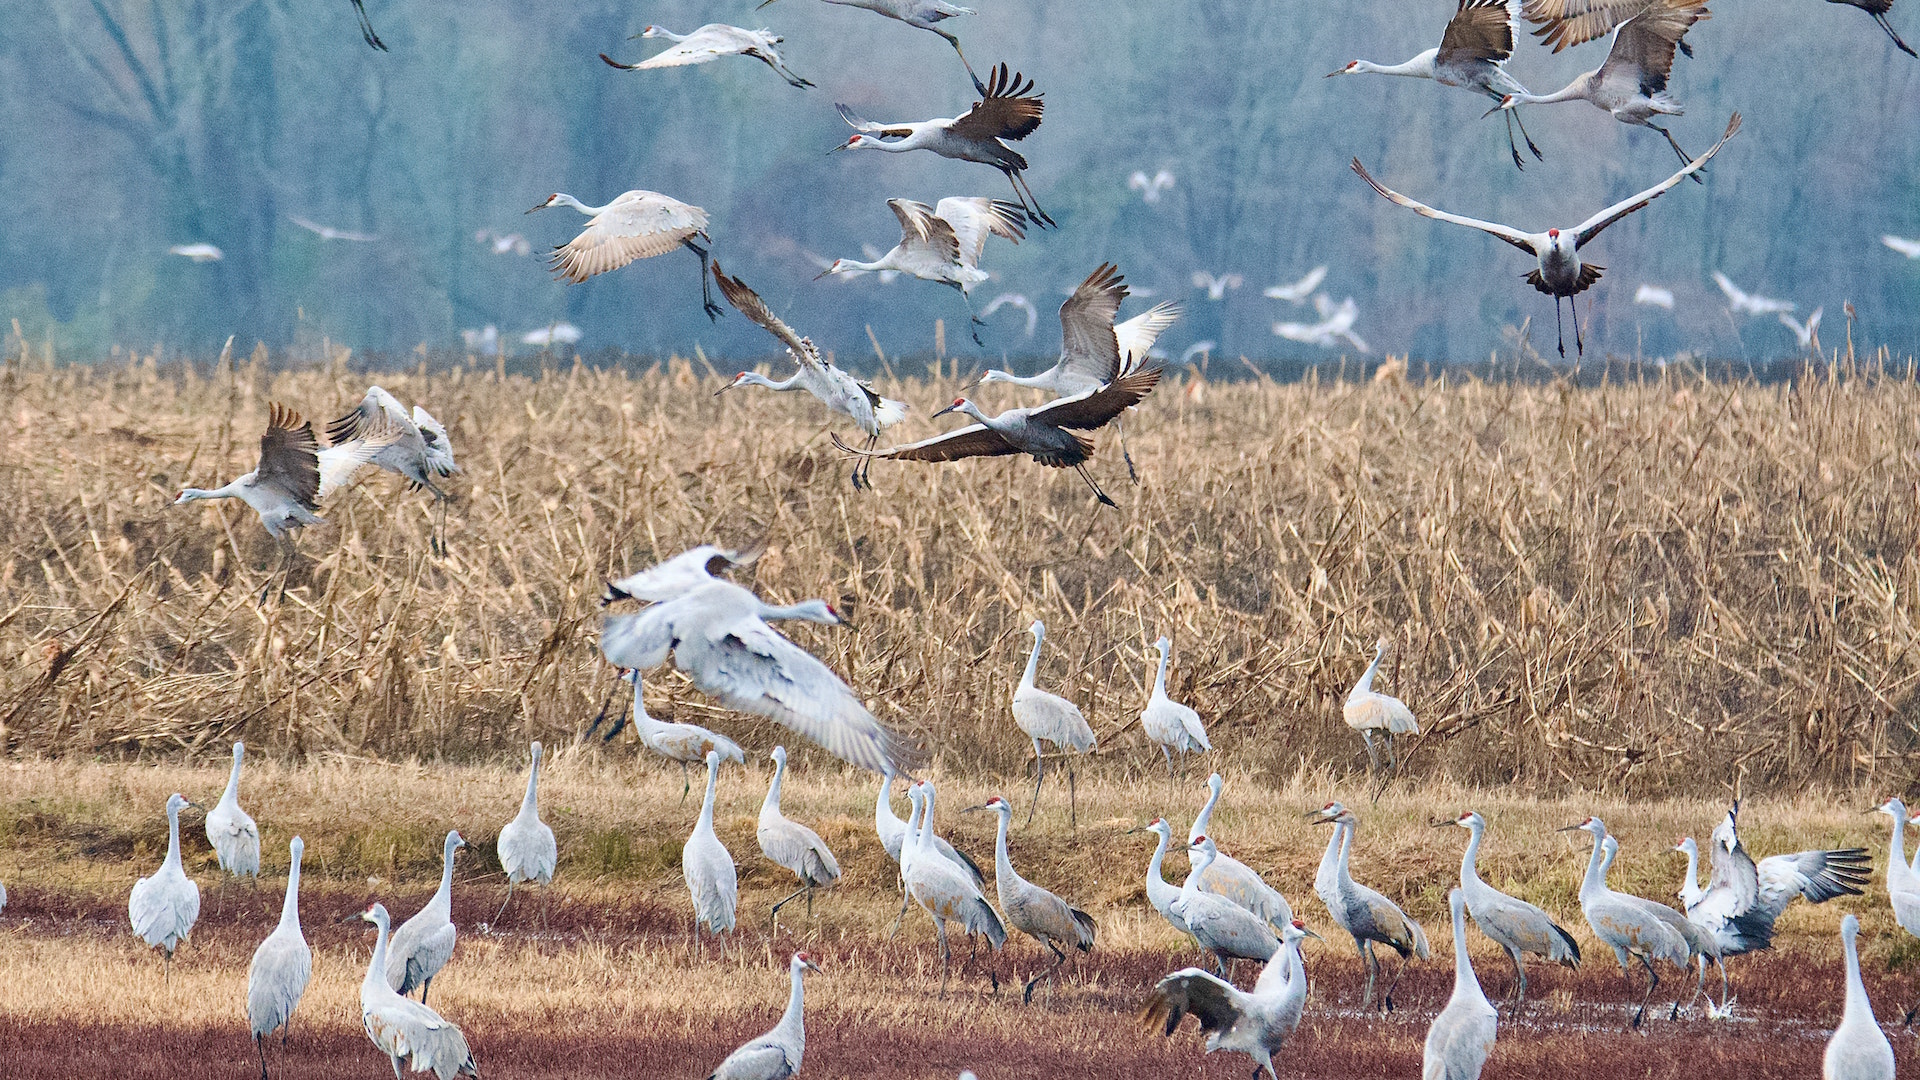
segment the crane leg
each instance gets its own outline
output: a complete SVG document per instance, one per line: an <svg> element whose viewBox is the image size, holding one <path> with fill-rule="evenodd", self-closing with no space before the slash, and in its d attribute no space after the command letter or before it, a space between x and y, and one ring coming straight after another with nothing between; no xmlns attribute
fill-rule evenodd
<svg viewBox="0 0 1920 1080"><path fill-rule="evenodd" d="M1544 156L1526 131L1523 120L1518 110L1509 110L1529 150L1538 160L1544 161Z"/></svg>
<svg viewBox="0 0 1920 1080"><path fill-rule="evenodd" d="M1176 779L1175 774L1171 751L1168 747L1162 744L1163 755L1165 756L1169 777L1170 783Z"/></svg>
<svg viewBox="0 0 1920 1080"><path fill-rule="evenodd" d="M1040 207L1037 198L1032 191L1029 182L1025 180L1024 175L1017 177L1020 188L1025 191L1025 201L1031 205L1035 215L1049 227L1058 228L1057 223Z"/></svg>
<svg viewBox="0 0 1920 1080"><path fill-rule="evenodd" d="M1898 48L1910 56L1920 57L1920 53L1916 53L1914 49L1902 40L1891 24L1885 11L1871 13L1876 22L1885 30Z"/></svg>
<svg viewBox="0 0 1920 1080"><path fill-rule="evenodd" d="M979 79L964 54L957 36L933 27L926 28L946 39L954 49L966 68L977 93L984 97L988 96L989 90Z"/></svg>
<svg viewBox="0 0 1920 1080"><path fill-rule="evenodd" d="M1363 728L1361 731L1369 759L1369 774L1377 777L1380 771L1377 753L1371 729Z"/></svg>
<svg viewBox="0 0 1920 1080"><path fill-rule="evenodd" d="M713 301L711 293L710 252L708 248L695 243L691 237L683 241L683 245L696 254L701 260L701 278L703 297L703 310L714 323L725 311Z"/></svg>
<svg viewBox="0 0 1920 1080"><path fill-rule="evenodd" d="M1077 796L1075 771L1071 757L1068 757L1067 769L1070 791L1070 828L1077 828Z"/></svg>
<svg viewBox="0 0 1920 1080"><path fill-rule="evenodd" d="M425 1005L428 992L430 988L431 976L423 981L422 988L421 1005Z"/></svg>
<svg viewBox="0 0 1920 1080"><path fill-rule="evenodd" d="M257 1035L255 1037L256 1048L259 1054L260 1067L262 1080L268 1080L268 1075L264 1052L264 1048L261 1036Z"/></svg>
<svg viewBox="0 0 1920 1080"><path fill-rule="evenodd" d="M1408 964L1408 958L1404 955L1400 955L1401 962L1387 988L1383 997L1383 1012L1391 1012L1394 1008L1392 995Z"/></svg>
<svg viewBox="0 0 1920 1080"><path fill-rule="evenodd" d="M1564 346L1564 328L1561 310L1561 297L1556 295L1556 320L1557 346L1559 354L1563 359L1565 355Z"/></svg>
<svg viewBox="0 0 1920 1080"><path fill-rule="evenodd" d="M1569 298L1568 304L1575 325L1576 335L1576 374L1580 359L1584 356L1584 344L1582 326L1578 315L1577 296Z"/></svg>
<svg viewBox="0 0 1920 1080"><path fill-rule="evenodd" d="M935 921L937 935L942 957L942 975L939 999L943 1000L947 989L951 955L947 937L944 927L944 921L936 916Z"/></svg>
<svg viewBox="0 0 1920 1080"><path fill-rule="evenodd" d="M1524 171L1524 161L1518 150L1514 135L1513 110L1502 110L1505 116L1511 156L1517 169Z"/></svg>
<svg viewBox="0 0 1920 1080"><path fill-rule="evenodd" d="M1035 785L1028 818L1026 824L1031 824L1037 804L1044 772L1044 758L1039 739L1033 739L1036 767Z"/></svg>
<svg viewBox="0 0 1920 1080"><path fill-rule="evenodd" d="M896 937L903 924L910 902L910 895L903 877L901 883L902 888L901 905L894 925L888 936L890 940Z"/></svg>
<svg viewBox="0 0 1920 1080"><path fill-rule="evenodd" d="M1047 980L1048 988L1048 999L1050 1003L1054 982L1054 978L1058 968L1068 959L1067 954L1063 952L1049 939L1042 939L1048 948L1053 952L1056 958L1054 964L1043 973L1036 976L1026 984L1024 999L1026 1004L1030 1004L1034 987L1043 979Z"/></svg>
<svg viewBox="0 0 1920 1080"><path fill-rule="evenodd" d="M496 915L494 923L498 923L504 914L513 893L514 883L513 877L509 875L507 893L502 905Z"/></svg>
<svg viewBox="0 0 1920 1080"><path fill-rule="evenodd" d="M1074 468L1100 503L1117 509L1117 504L1103 492L1083 464L1074 464Z"/></svg>
<svg viewBox="0 0 1920 1080"><path fill-rule="evenodd" d="M1649 985L1645 994L1635 1013L1630 1026L1634 1029L1638 1029L1642 1021L1647 1003L1657 988L1659 982L1658 973L1645 955L1639 957L1649 976Z"/></svg>
<svg viewBox="0 0 1920 1080"><path fill-rule="evenodd" d="M1136 484L1139 482L1137 473L1127 445L1122 418L1116 418L1114 422L1117 438L1120 444L1124 461L1127 467L1130 481Z"/></svg>
<svg viewBox="0 0 1920 1080"><path fill-rule="evenodd" d="M1367 974L1361 1008L1365 1010L1371 1006L1374 984L1377 968L1377 960L1372 951L1370 940L1369 942L1356 942L1356 947L1360 954Z"/></svg>
<svg viewBox="0 0 1920 1080"><path fill-rule="evenodd" d="M984 347L984 343L979 334L978 326L985 325L972 308L970 296L967 290L957 284L952 285L962 296L969 315L969 329L972 339L977 346Z"/></svg>
<svg viewBox="0 0 1920 1080"><path fill-rule="evenodd" d="M770 926L777 930L777 911L788 902L800 896L804 893L811 897L811 885L803 884L801 887L774 904L770 914Z"/></svg>
<svg viewBox="0 0 1920 1080"><path fill-rule="evenodd" d="M1512 1009L1512 1013L1517 1013L1524 1007L1526 987L1526 978L1523 954L1517 949L1509 948L1510 957L1515 965L1517 980L1515 999Z"/></svg>
<svg viewBox="0 0 1920 1080"><path fill-rule="evenodd" d="M690 790L690 778L688 762L682 761L683 779L683 794L682 805L684 806Z"/></svg>
<svg viewBox="0 0 1920 1080"><path fill-rule="evenodd" d="M1668 129L1651 124L1646 125L1664 136L1684 164L1690 164L1694 159L1677 142L1675 138ZM1697 183L1704 183L1702 175L1707 171L1703 168L1692 174L1692 179Z"/></svg>

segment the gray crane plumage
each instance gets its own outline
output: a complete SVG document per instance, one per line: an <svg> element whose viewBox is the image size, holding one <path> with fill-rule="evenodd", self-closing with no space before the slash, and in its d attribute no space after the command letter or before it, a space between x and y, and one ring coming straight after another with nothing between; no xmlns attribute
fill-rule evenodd
<svg viewBox="0 0 1920 1080"><path fill-rule="evenodd" d="M1371 1004L1373 987L1380 965L1373 949L1376 943L1393 948L1402 960L1382 998L1382 1008L1392 1010L1392 994L1411 957L1427 960L1430 951L1424 929L1384 895L1353 880L1349 870L1351 847L1358 828L1358 815L1337 803L1331 803L1316 813L1322 823L1334 823L1335 830L1316 876L1315 888L1336 923L1349 933L1368 971L1362 1009Z"/></svg>
<svg viewBox="0 0 1920 1080"><path fill-rule="evenodd" d="M1050 742L1058 748L1076 753L1086 753L1095 746L1095 737L1080 708L1068 699L1036 687L1038 663L1047 628L1036 619L1028 629L1035 641L1021 680L1017 685L1011 701L1011 710L1017 725L1030 739L1034 748L1036 776L1033 796L1027 821L1031 823L1044 775L1043 742ZM1070 823L1077 826L1077 782L1070 757L1067 765L1070 788Z"/></svg>
<svg viewBox="0 0 1920 1080"><path fill-rule="evenodd" d="M1896 1073L1894 1052L1874 1013L1862 979L1856 943L1859 926L1857 917L1849 912L1842 920L1841 935L1845 956L1846 978L1845 1004L1842 1020L1830 1038L1823 1054L1822 1080L1894 1080Z"/></svg>
<svg viewBox="0 0 1920 1080"><path fill-rule="evenodd" d="M603 53L599 57L610 66L623 70L645 70L701 64L727 56L738 55L759 59L795 88L812 87L812 83L790 71L775 47L784 39L765 29L753 30L725 24L704 24L687 35L679 35L655 25L649 25L636 37L647 38L664 37L674 42L673 46L639 63L629 64L616 61Z"/></svg>
<svg viewBox="0 0 1920 1080"><path fill-rule="evenodd" d="M1182 890L1165 880L1162 869L1164 858L1172 840L1172 828L1165 819L1156 817L1147 825L1129 832L1147 831L1155 834L1158 839L1148 866L1145 887L1149 903L1165 920L1182 934L1191 937L1192 933L1185 921L1172 910L1172 904L1180 898Z"/></svg>
<svg viewBox="0 0 1920 1080"><path fill-rule="evenodd" d="M995 795L982 806L969 809L993 812L997 817L996 862L996 893L1005 924L1039 941L1055 955L1054 965L1026 982L1023 1001L1030 1004L1034 987L1043 979L1048 981L1050 994L1054 975L1067 958L1061 944L1089 953L1095 942L1096 928L1093 918L1055 894L1024 879L1013 868L1009 852L1008 835L1013 809L1004 798Z"/></svg>
<svg viewBox="0 0 1920 1080"><path fill-rule="evenodd" d="M1649 986L1631 1022L1637 1028L1643 1018L1645 1007L1660 980L1652 962L1663 959L1685 970L1691 959L1690 945L1678 928L1649 909L1650 902L1611 890L1606 883L1606 870L1609 860L1605 851L1607 835L1603 822L1591 816L1582 822L1561 831L1582 830L1593 836L1593 848L1579 895L1584 915L1596 937L1614 950L1624 976L1631 978L1631 960L1638 959L1649 976Z"/></svg>
<svg viewBox="0 0 1920 1080"><path fill-rule="evenodd" d="M1675 847L1689 858L1680 898L1690 919L1717 939L1723 958L1770 946L1774 923L1794 899L1803 897L1815 905L1842 895L1860 895L1870 877L1871 861L1865 848L1817 849L1767 857L1756 863L1741 843L1737 831L1737 801L1710 835L1711 878L1704 889L1697 885L1698 849L1690 836Z"/></svg>
<svg viewBox="0 0 1920 1080"><path fill-rule="evenodd" d="M423 908L392 933L385 972L388 986L403 997L418 988L424 1006L431 982L451 957L458 934L451 917L451 894L455 854L467 844L456 829L448 833L443 844L443 872L439 887Z"/></svg>
<svg viewBox="0 0 1920 1080"><path fill-rule="evenodd" d="M1171 641L1162 635L1155 643L1159 661L1149 701L1140 715L1142 730L1154 744L1161 748L1165 757L1170 779L1174 777L1173 752L1179 750L1184 771L1186 753L1190 751L1204 752L1212 749L1197 711L1187 705L1172 701L1166 691L1166 679L1170 658Z"/></svg>
<svg viewBox="0 0 1920 1080"><path fill-rule="evenodd" d="M217 804L205 817L205 831L221 869L232 875L258 877L260 865L260 837L255 821L239 807L238 792L244 754L244 744L237 740L232 747L232 765L227 785Z"/></svg>
<svg viewBox="0 0 1920 1080"><path fill-rule="evenodd" d="M439 1080L450 1080L463 1075L477 1078L479 1074L463 1031L421 1002L415 1002L395 992L389 984L389 914L383 906L375 902L359 917L377 927L375 946L360 992L363 1026L371 1041L389 1058L396 1080L401 1080L403 1064L415 1072L431 1072Z"/></svg>
<svg viewBox="0 0 1920 1080"><path fill-rule="evenodd" d="M785 1080L801 1071L805 1045L804 1014L804 973L820 971L805 951L793 954L789 963L790 986L789 1002L779 1022L768 1032L740 1046L709 1074L708 1080Z"/></svg>
<svg viewBox="0 0 1920 1080"><path fill-rule="evenodd" d="M1170 910L1183 921L1200 946L1213 955L1218 972L1224 977L1227 973L1226 960L1245 959L1270 962L1279 948L1279 940L1264 920L1223 897L1201 891L1198 885L1208 864L1217 858L1217 849L1210 838L1202 836L1188 846L1201 860L1183 884L1179 898L1170 904Z"/></svg>
<svg viewBox="0 0 1920 1080"><path fill-rule="evenodd" d="M697 952L700 946L700 928L703 923L710 934L719 935L734 929L738 900L737 870L730 853L719 839L714 828L714 810L720 759L718 752L709 751L706 757L707 778L702 807L694 829L683 846L682 857L683 876L688 887L693 907L693 941Z"/></svg>
<svg viewBox="0 0 1920 1080"><path fill-rule="evenodd" d="M290 869L281 917L274 931L256 948L249 967L246 1008L250 1031L260 1057L262 1079L266 1080L267 1068L264 1053L264 1038L277 1028L283 1032L283 1046L290 1030L292 1017L309 984L312 972L312 953L301 929L298 900L304 841L296 835L290 843Z"/></svg>
<svg viewBox="0 0 1920 1080"><path fill-rule="evenodd" d="M511 898L516 883L525 882L546 886L550 884L557 865L557 843L552 829L540 819L538 809L538 784L543 755L542 743L536 741L530 744L530 772L520 808L515 817L502 828L497 841L497 852L508 882L507 894L494 922L498 922Z"/></svg>
<svg viewBox="0 0 1920 1080"><path fill-rule="evenodd" d="M663 721L652 717L646 710L643 698L643 681L640 672L634 669L626 669L620 677L633 686L633 723L635 731L643 745L664 757L681 764L683 773L683 803L690 790L689 764L704 764L706 752L713 751L719 753L723 759L744 765L744 752L734 741L700 726L686 723Z"/></svg>
<svg viewBox="0 0 1920 1080"><path fill-rule="evenodd" d="M1485 996L1475 974L1466 946L1465 911L1467 904L1463 889L1455 888L1449 894L1455 964L1455 981L1450 999L1431 1024L1424 1044L1422 1080L1478 1080L1495 1042L1498 1019L1496 1010Z"/></svg>
<svg viewBox="0 0 1920 1080"><path fill-rule="evenodd" d="M1249 993L1199 968L1186 968L1160 979L1140 1016L1149 1028L1170 1036L1187 1014L1194 1014L1206 1036L1206 1052L1229 1050L1248 1054L1255 1062L1254 1079L1264 1070L1271 1080L1278 1080L1271 1056L1280 1051L1301 1021L1308 985L1300 943L1308 936L1318 937L1297 920L1281 928L1282 960L1268 964Z"/></svg>
<svg viewBox="0 0 1920 1080"><path fill-rule="evenodd" d="M769 919L777 918L777 911L788 902L805 893L808 903L808 913L811 918L814 889L836 884L841 876L840 866L825 842L813 829L785 817L781 809L781 789L787 762L787 753L783 746L776 746L770 755L775 771L757 821L756 838L762 852L768 859L794 873L801 883L798 889L773 905Z"/></svg>
<svg viewBox="0 0 1920 1080"><path fill-rule="evenodd" d="M1436 827L1458 826L1469 830L1470 838L1462 858L1460 889L1475 923L1488 938L1505 950L1515 967L1514 1009L1524 1006L1526 990L1525 955L1530 953L1577 971L1582 955L1574 938L1539 907L1502 892L1487 884L1477 872L1477 857L1487 824L1478 812L1468 811L1452 822L1436 822Z"/></svg>
<svg viewBox="0 0 1920 1080"><path fill-rule="evenodd" d="M946 929L947 922L956 921L967 934L984 933L995 952L1003 947L1007 938L1004 923L972 880L960 868L938 855L933 843L936 792L932 782L922 781L909 789L913 809L909 819L909 838L902 848L902 871L910 895L929 915L934 923L943 961L940 997L944 997L951 966L951 952ZM997 990L997 974L988 973Z"/></svg>
<svg viewBox="0 0 1920 1080"><path fill-rule="evenodd" d="M179 833L179 814L182 809L193 805L180 793L169 795L166 807L168 826L168 850L161 867L153 875L138 879L129 894L129 916L133 930L148 946L165 950L167 972L170 976L170 961L179 944L187 939L199 915L200 897L198 886L183 872Z"/></svg>
<svg viewBox="0 0 1920 1080"><path fill-rule="evenodd" d="M1218 852L1200 876L1200 887L1204 891L1221 896L1244 908L1265 921L1276 930L1292 922L1294 917L1289 903L1281 893L1270 886L1251 868L1227 855ZM1212 827L1212 816L1223 793L1224 781L1220 773L1212 773L1208 779L1209 796L1190 828L1188 840L1190 845L1204 835L1217 837ZM1188 851L1190 866L1198 870L1202 862L1191 846Z"/></svg>

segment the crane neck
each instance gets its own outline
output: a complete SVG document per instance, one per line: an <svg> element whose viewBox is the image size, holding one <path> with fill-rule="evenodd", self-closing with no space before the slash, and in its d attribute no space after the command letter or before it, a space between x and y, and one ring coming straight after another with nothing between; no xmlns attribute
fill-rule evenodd
<svg viewBox="0 0 1920 1080"><path fill-rule="evenodd" d="M1344 885L1351 885L1352 881L1349 868L1351 849L1357 829L1357 825L1352 823L1342 823L1344 832L1341 838L1340 852L1337 867L1338 880Z"/></svg>
<svg viewBox="0 0 1920 1080"><path fill-rule="evenodd" d="M653 33L647 36L664 38L676 44L688 40L689 35L681 35L665 29L656 25L652 27Z"/></svg>
<svg viewBox="0 0 1920 1080"><path fill-rule="evenodd" d="M789 392L806 389L801 385L802 377L806 370L804 363L800 369L783 381L776 381L766 376L751 372L745 374L742 384L760 386L776 392Z"/></svg>
<svg viewBox="0 0 1920 1080"><path fill-rule="evenodd" d="M1536 95L1528 93L1518 93L1510 95L1515 105L1525 105L1548 104L1580 99L1591 99L1592 72L1578 76L1562 89L1546 95Z"/></svg>
<svg viewBox="0 0 1920 1080"><path fill-rule="evenodd" d="M1450 898L1455 964L1455 974L1453 994L1455 999L1484 998L1484 994L1476 978L1467 948L1465 900L1461 892L1455 891Z"/></svg>
<svg viewBox="0 0 1920 1080"><path fill-rule="evenodd" d="M1223 784L1218 781L1218 774L1210 778L1209 786L1210 794L1202 809L1193 822L1189 834L1189 843L1209 833L1211 815L1223 791Z"/></svg>
<svg viewBox="0 0 1920 1080"><path fill-rule="evenodd" d="M883 781L876 798L875 813L876 830L883 835L890 831L892 827L903 825L891 806L891 787L894 777L891 771L883 772Z"/></svg>
<svg viewBox="0 0 1920 1080"><path fill-rule="evenodd" d="M1315 884L1316 891L1324 894L1332 890L1337 881L1340 852L1345 825L1335 820L1332 827L1332 832L1325 852L1317 870Z"/></svg>
<svg viewBox="0 0 1920 1080"><path fill-rule="evenodd" d="M1153 691L1153 697L1166 698L1166 678L1170 660L1170 653L1163 647L1160 651L1160 656Z"/></svg>
<svg viewBox="0 0 1920 1080"><path fill-rule="evenodd" d="M652 717L645 709L642 690L642 681L637 672L633 681L633 698L632 721L638 732L645 734L657 733L669 726L664 722Z"/></svg>
<svg viewBox="0 0 1920 1080"><path fill-rule="evenodd" d="M719 764L716 760L709 763L707 781L701 810L695 830L704 829L709 832L713 832L714 808Z"/></svg>
<svg viewBox="0 0 1920 1080"><path fill-rule="evenodd" d="M1198 896L1201 891L1200 887L1202 878L1206 870L1214 861L1216 857L1215 851L1204 849L1194 851L1194 862L1181 888L1182 900L1190 900Z"/></svg>
<svg viewBox="0 0 1920 1080"><path fill-rule="evenodd" d="M797 1069L804 1042L804 968L798 963L790 963L791 983L789 1001L775 1030L777 1041L787 1044L785 1048L793 1050L793 1060L788 1063Z"/></svg>
<svg viewBox="0 0 1920 1080"><path fill-rule="evenodd" d="M1046 373L1033 376L1020 376L996 369L989 369L979 380L980 384L997 383L1006 383L1029 388L1044 389L1052 389L1052 381Z"/></svg>
<svg viewBox="0 0 1920 1080"><path fill-rule="evenodd" d="M920 828L918 840L921 851L933 851L934 827L933 823L935 807L935 791L930 784L924 793L924 813Z"/></svg>
<svg viewBox="0 0 1920 1080"><path fill-rule="evenodd" d="M606 211L611 205L598 207L588 206L569 194L559 193L554 196L553 205L563 205L572 207L581 213L590 216L596 216Z"/></svg>
<svg viewBox="0 0 1920 1080"><path fill-rule="evenodd" d="M1349 702L1359 699L1372 692L1372 686L1384 656L1384 649L1377 647L1375 656L1353 688L1348 697Z"/></svg>
<svg viewBox="0 0 1920 1080"><path fill-rule="evenodd" d="M1147 881L1150 889L1156 882L1166 885L1162 869L1165 855L1170 845L1171 831L1163 832L1156 831L1157 843L1150 860L1147 872Z"/></svg>
<svg viewBox="0 0 1920 1080"><path fill-rule="evenodd" d="M1461 869L1461 879L1463 887L1469 882L1481 883L1477 870L1477 857L1484 833L1484 825L1475 824L1470 827L1470 839L1462 858Z"/></svg>
<svg viewBox="0 0 1920 1080"><path fill-rule="evenodd" d="M1024 689L1033 689L1036 685L1037 670L1045 634L1044 627L1036 627L1033 631L1034 643L1021 680L1020 687Z"/></svg>
<svg viewBox="0 0 1920 1080"><path fill-rule="evenodd" d="M394 993L386 980L385 974L387 963L390 921L383 913L376 912L374 919L376 930L376 939L367 974L363 981L363 996L370 988L390 994Z"/></svg>
<svg viewBox="0 0 1920 1080"><path fill-rule="evenodd" d="M1282 966L1286 967L1287 979L1281 1001L1285 1010L1297 1014L1302 1009L1309 987L1304 966L1303 937L1296 936L1283 944L1288 963Z"/></svg>
<svg viewBox="0 0 1920 1080"><path fill-rule="evenodd" d="M537 818L538 782L542 759L542 753L537 749L533 755L527 784L520 812L521 817Z"/></svg>
<svg viewBox="0 0 1920 1080"><path fill-rule="evenodd" d="M438 890L430 902L450 908L455 855L458 845L451 833L444 844L442 877Z"/></svg>
<svg viewBox="0 0 1920 1080"><path fill-rule="evenodd" d="M1697 846L1690 844L1683 849L1687 862L1680 896L1684 905L1691 906L1701 893L1698 883L1698 870L1699 856Z"/></svg>
<svg viewBox="0 0 1920 1080"><path fill-rule="evenodd" d="M1435 74L1435 64L1438 49L1430 49L1419 54L1402 63L1393 65L1383 65L1365 61L1358 61L1353 73L1367 73L1396 76L1432 79Z"/></svg>
<svg viewBox="0 0 1920 1080"><path fill-rule="evenodd" d="M301 874L301 866L304 847L297 837L293 848L287 888L283 901L282 913L279 925L281 929L290 929L297 934L299 930L298 892Z"/></svg>
<svg viewBox="0 0 1920 1080"><path fill-rule="evenodd" d="M785 764L784 760L775 759L775 771L764 799L761 814L763 820L771 816L777 818L781 816L781 793Z"/></svg>
<svg viewBox="0 0 1920 1080"><path fill-rule="evenodd" d="M168 849L163 865L163 870L169 870L176 874L183 874L180 847L179 818L179 809L172 806L170 801L167 813L169 830Z"/></svg>
<svg viewBox="0 0 1920 1080"><path fill-rule="evenodd" d="M889 257L883 256L880 260L865 262L844 258L837 260L837 268L829 271L834 274L855 272L862 273L871 273L898 269Z"/></svg>
<svg viewBox="0 0 1920 1080"><path fill-rule="evenodd" d="M220 801L221 806L237 806L237 797L244 754L244 750L241 744L236 743L233 750L233 760L228 780Z"/></svg>
<svg viewBox="0 0 1920 1080"><path fill-rule="evenodd" d="M924 813L923 798L915 797L910 787L910 813L905 825L905 831L902 841L900 863L903 874L919 846L918 830Z"/></svg>
<svg viewBox="0 0 1920 1080"><path fill-rule="evenodd" d="M996 843L996 886L1001 887L1020 879L1011 864L1008 839L1012 812L1011 806L1003 801L995 808L998 821Z"/></svg>
<svg viewBox="0 0 1920 1080"><path fill-rule="evenodd" d="M1898 813L1894 814L1890 842L1890 874L1893 867L1907 865L1904 855L1904 831L1907 815L1903 807Z"/></svg>
<svg viewBox="0 0 1920 1080"><path fill-rule="evenodd" d="M239 497L239 480L215 489L184 488L180 497L188 501L211 500Z"/></svg>
<svg viewBox="0 0 1920 1080"><path fill-rule="evenodd" d="M1862 978L1856 943L1857 923L1843 922L1842 931L1846 967L1847 985L1842 1024L1877 1025Z"/></svg>

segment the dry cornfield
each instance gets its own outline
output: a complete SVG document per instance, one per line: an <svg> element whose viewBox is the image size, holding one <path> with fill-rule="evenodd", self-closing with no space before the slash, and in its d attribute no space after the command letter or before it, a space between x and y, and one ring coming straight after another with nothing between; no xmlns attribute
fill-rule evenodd
<svg viewBox="0 0 1920 1080"><path fill-rule="evenodd" d="M1127 424L1141 483L1129 486L1111 444L1098 464L1121 509L1099 509L1074 477L1013 459L934 467L879 463L874 493L854 493L814 404L745 392L714 398L720 379L678 359L636 375L575 365L528 378L468 367L379 374L379 382L444 419L462 460L444 558L429 557L430 501L383 474L332 500L328 527L308 529L284 600L255 605L274 553L251 513L237 504L168 505L182 484L218 485L250 468L270 399L323 423L358 398L370 378L341 364L275 373L261 349L249 360L56 366L12 356L0 379L0 739L11 756L211 759L236 736L273 755L494 760L535 736L560 745L610 730L622 701L593 645L601 580L702 542L767 543L748 584L781 601L822 595L850 614L851 629L794 631L874 705L951 767L1016 776L1032 753L1005 712L1036 617L1051 628L1040 682L1085 707L1101 740L1091 772L1160 768L1133 724L1151 681L1149 642L1163 632L1176 642L1171 692L1198 707L1219 747L1215 764L1254 774L1365 767L1337 707L1382 633L1393 640L1381 687L1408 700L1425 727L1403 762L1407 774L1550 793L1588 789L1635 795L1826 784L1902 789L1913 781L1917 513L1920 503L1920 386L1869 370L1772 385L1681 376L1595 386L1474 381L1216 382L1172 375ZM653 713L714 724L763 749L775 737L663 677ZM880 385L921 410L893 434L915 439L959 379L898 378Z"/></svg>

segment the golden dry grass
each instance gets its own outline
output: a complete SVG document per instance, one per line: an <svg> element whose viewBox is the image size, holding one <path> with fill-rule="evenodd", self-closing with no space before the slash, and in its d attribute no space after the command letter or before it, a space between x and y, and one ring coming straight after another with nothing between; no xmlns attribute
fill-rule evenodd
<svg viewBox="0 0 1920 1080"><path fill-rule="evenodd" d="M357 399L368 380L341 367L273 374L258 351L251 362L162 367L151 360L57 370L13 356L0 374L0 736L9 754L207 759L235 736L288 755L471 760L580 736L617 686L592 647L600 579L705 541L769 543L749 583L781 600L825 595L853 616L851 631L795 631L894 723L958 769L1013 774L1029 751L1004 712L1036 616L1052 628L1041 682L1080 701L1102 741L1090 774L1145 775L1156 767L1133 723L1151 675L1146 644L1163 631L1177 642L1172 691L1207 717L1224 765L1271 777L1365 762L1336 708L1379 633L1396 640L1381 685L1408 700L1428 732L1408 754L1407 772L1548 793L1582 789L1637 794L1826 783L1902 789L1913 781L1916 563L1920 398L1913 381L1865 373L1768 386L1684 378L1597 387L1436 382L1209 384L1171 377L1128 424L1143 483L1127 485L1110 450L1098 470L1123 509L1099 510L1074 479L1019 460L926 467L880 464L873 495L853 493L815 404L744 392L713 398L718 381L680 360L634 377L577 366L532 379L473 369L379 375L404 400L422 400L448 422L464 462L444 560L427 555L428 502L383 475L336 499L308 536L284 603L255 608L272 549L240 505L168 506L181 484L216 485L248 469L269 399L323 420ZM763 748L774 736L662 677L654 713L717 723ZM882 388L925 406L957 381L910 379ZM922 412L899 435L931 431Z"/></svg>

